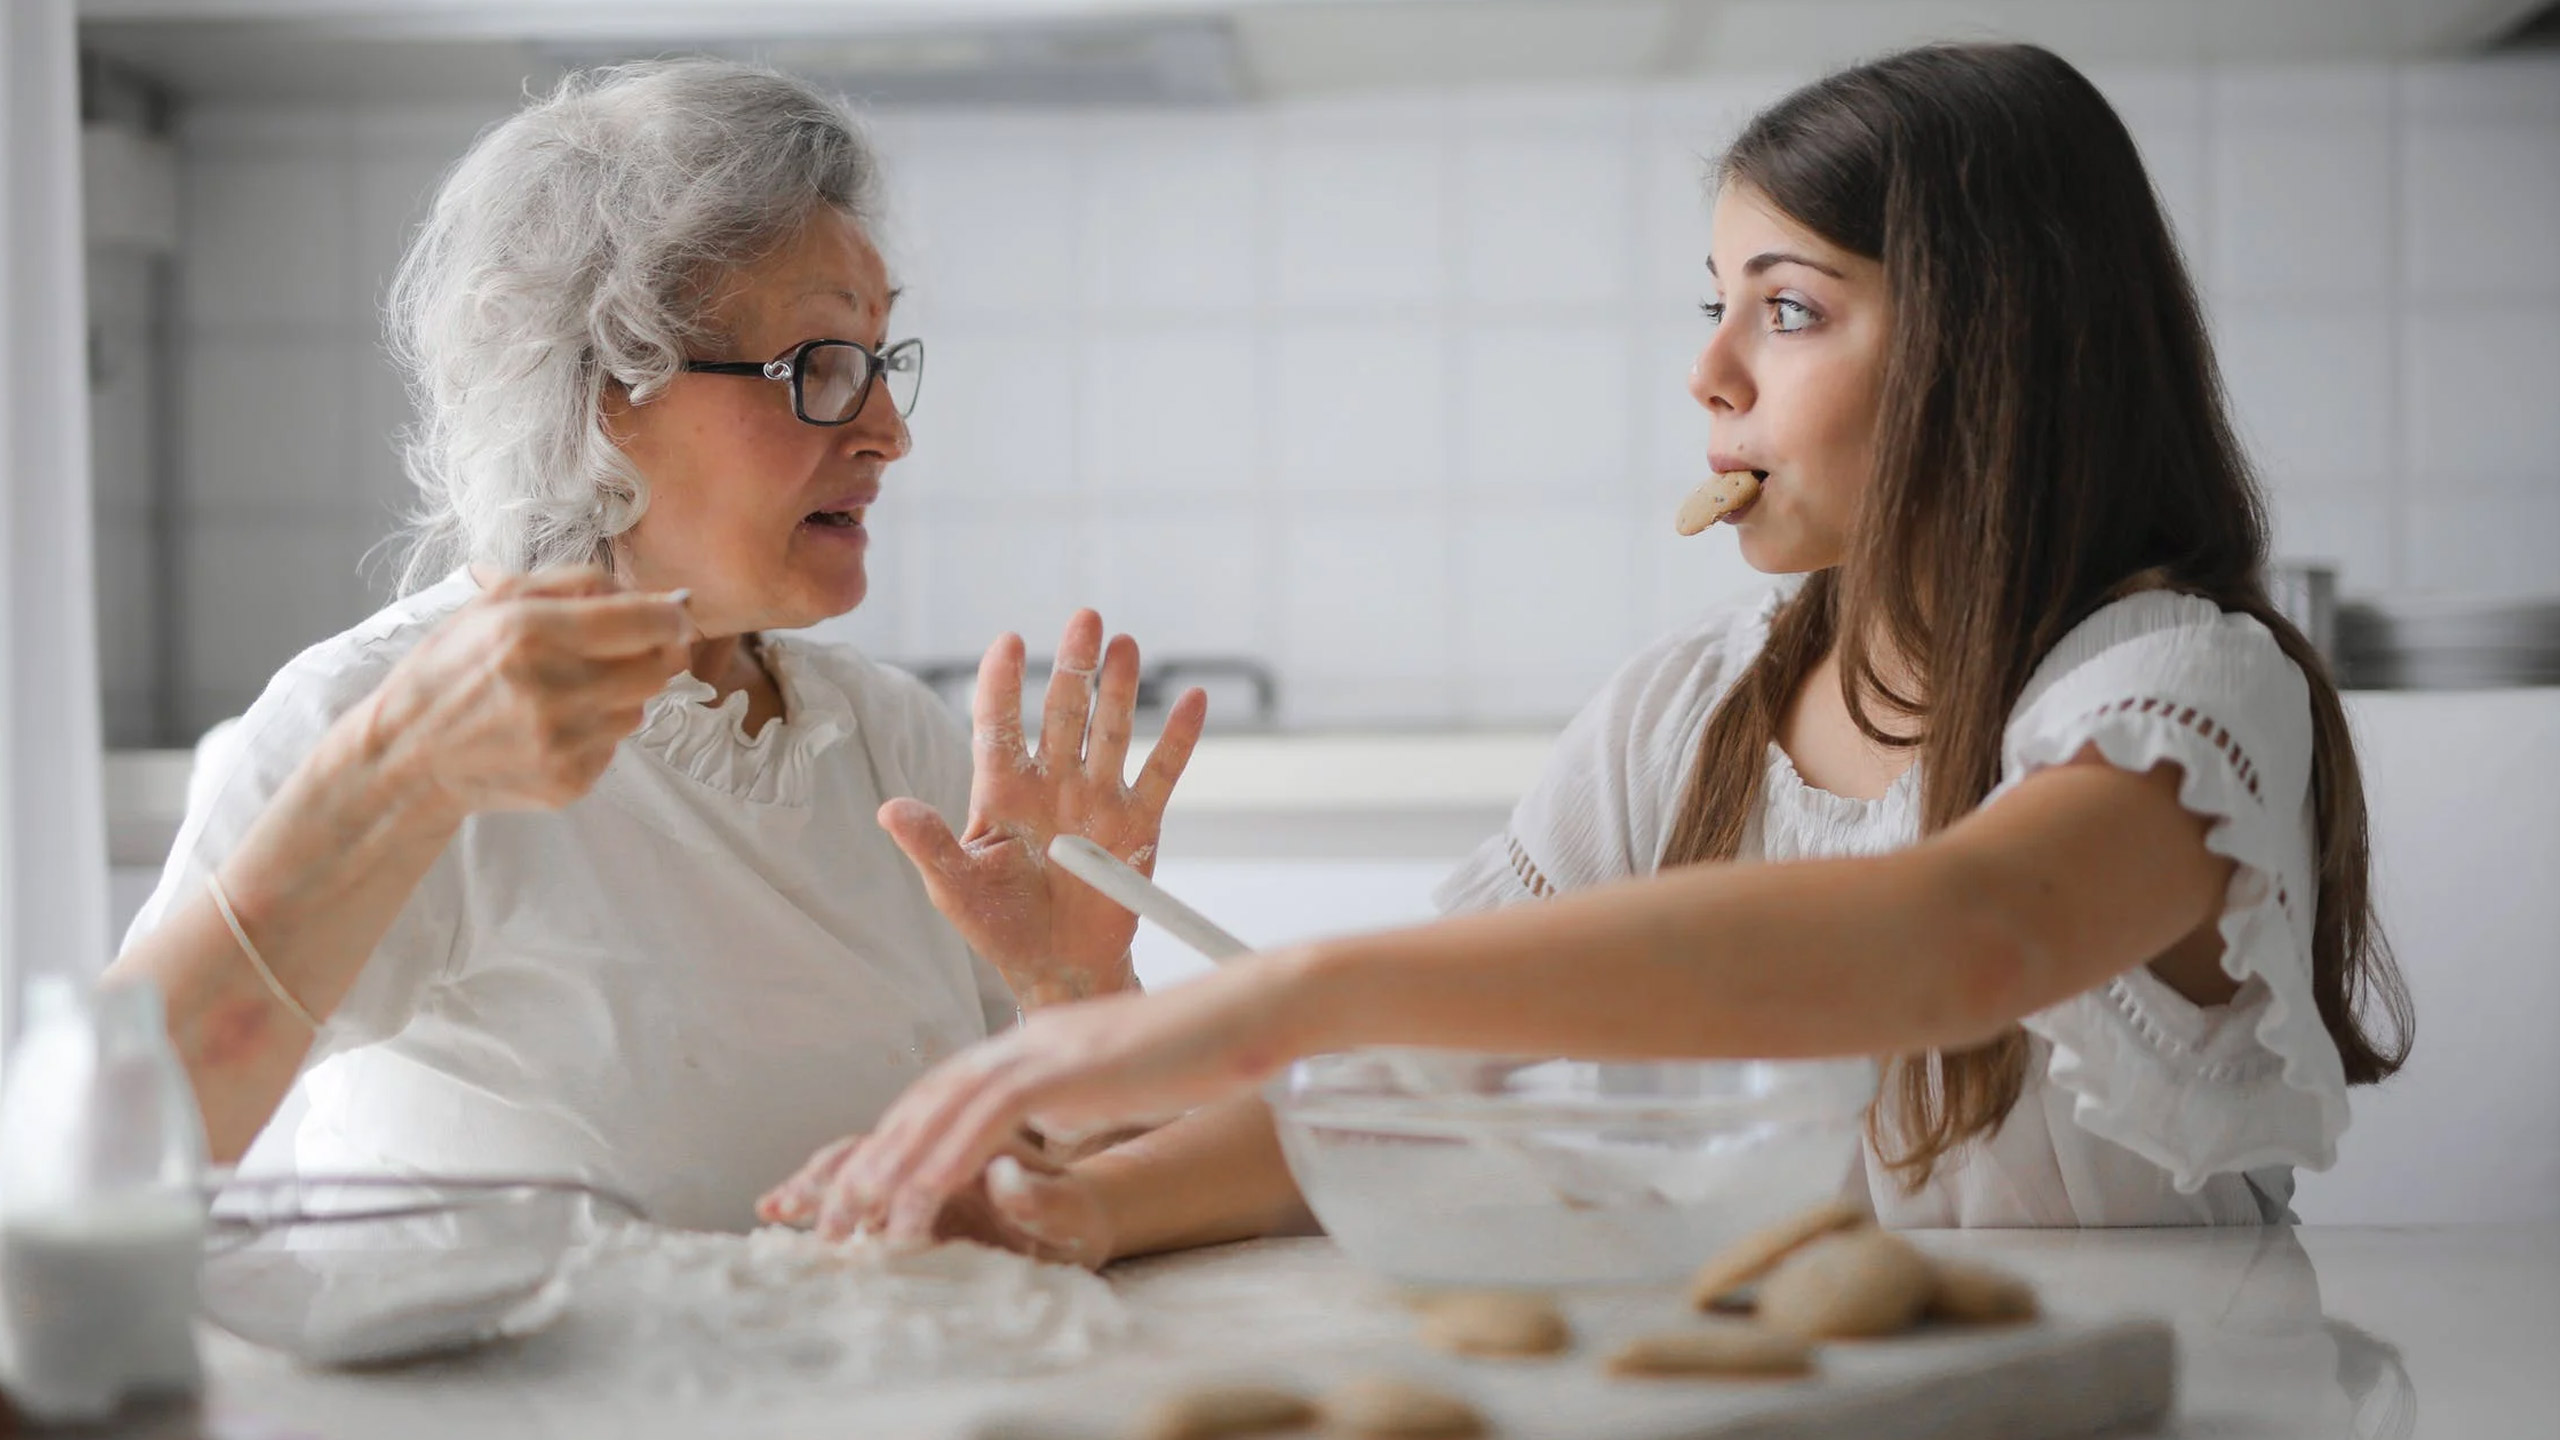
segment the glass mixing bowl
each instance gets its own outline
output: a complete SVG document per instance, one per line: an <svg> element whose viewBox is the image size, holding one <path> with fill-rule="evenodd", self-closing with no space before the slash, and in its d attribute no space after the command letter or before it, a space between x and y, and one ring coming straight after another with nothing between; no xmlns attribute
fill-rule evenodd
<svg viewBox="0 0 2560 1440"><path fill-rule="evenodd" d="M226 1180L212 1204L200 1281L204 1316L240 1337L321 1366L380 1366L453 1351L537 1329L556 1315L567 1296L560 1268L571 1248L606 1222L642 1218L634 1203L571 1180L417 1180L387 1177L327 1178L285 1176Z"/></svg>
<svg viewBox="0 0 2560 1440"><path fill-rule="evenodd" d="M1614 1062L1507 1058L1449 1052L1374 1050L1311 1057L1275 1079L1268 1090L1289 1167L1318 1220L1355 1261L1384 1276L1416 1284L1542 1286L1659 1282L1679 1279L1743 1234L1836 1196L1854 1163L1878 1074L1871 1060Z"/></svg>

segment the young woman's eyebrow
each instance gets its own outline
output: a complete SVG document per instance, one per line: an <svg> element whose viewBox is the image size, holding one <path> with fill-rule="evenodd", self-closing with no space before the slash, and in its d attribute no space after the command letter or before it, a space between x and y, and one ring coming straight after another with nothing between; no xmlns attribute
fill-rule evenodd
<svg viewBox="0 0 2560 1440"><path fill-rule="evenodd" d="M1755 276L1777 265L1784 264L1800 265L1837 279L1845 278L1839 269L1805 256L1789 252L1771 251L1758 254L1745 262L1742 268L1745 276ZM1711 274L1720 274L1713 259L1709 257L1705 265Z"/></svg>

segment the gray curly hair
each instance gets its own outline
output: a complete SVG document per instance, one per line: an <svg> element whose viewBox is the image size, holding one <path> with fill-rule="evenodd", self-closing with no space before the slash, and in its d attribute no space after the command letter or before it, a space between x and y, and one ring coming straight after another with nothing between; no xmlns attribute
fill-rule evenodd
<svg viewBox="0 0 2560 1440"><path fill-rule="evenodd" d="M610 562L610 540L635 524L647 506L646 482L611 440L601 414L608 384L621 384L636 404L660 392L695 348L718 340L711 318L721 278L789 239L821 203L869 224L879 170L873 150L842 103L808 84L761 66L688 58L581 71L480 137L448 176L398 270L387 304L391 345L418 417L404 438L407 473L420 493L401 584L410 591L464 562L514 571L561 563Z"/></svg>

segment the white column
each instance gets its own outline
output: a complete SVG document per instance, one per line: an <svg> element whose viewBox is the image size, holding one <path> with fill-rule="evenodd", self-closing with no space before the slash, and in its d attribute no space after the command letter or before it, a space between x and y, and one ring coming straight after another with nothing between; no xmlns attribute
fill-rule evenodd
<svg viewBox="0 0 2560 1440"><path fill-rule="evenodd" d="M74 0L8 0L0 5L0 1038L14 1032L24 977L43 970L91 976L109 959L90 494L75 17Z"/></svg>

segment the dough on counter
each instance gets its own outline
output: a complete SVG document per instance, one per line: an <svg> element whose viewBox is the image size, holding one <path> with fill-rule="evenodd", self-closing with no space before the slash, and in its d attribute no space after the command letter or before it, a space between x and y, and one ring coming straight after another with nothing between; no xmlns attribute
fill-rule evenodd
<svg viewBox="0 0 2560 1440"><path fill-rule="evenodd" d="M1699 484L1682 503L1675 517L1675 525L1679 533L1685 536L1698 534L1755 500L1760 490L1760 479L1748 469L1715 474Z"/></svg>
<svg viewBox="0 0 2560 1440"><path fill-rule="evenodd" d="M1313 1424L1319 1418L1316 1406L1303 1396L1281 1387L1258 1384L1205 1385L1165 1396L1148 1408L1135 1433L1139 1440L1215 1440L1299 1429Z"/></svg>
<svg viewBox="0 0 2560 1440"><path fill-rule="evenodd" d="M1552 1300L1540 1295L1503 1291L1450 1292L1425 1303L1420 1337L1434 1348L1462 1355L1527 1356L1555 1354L1569 1347L1570 1328Z"/></svg>
<svg viewBox="0 0 2560 1440"><path fill-rule="evenodd" d="M1379 1375L1358 1377L1329 1392L1319 1404L1328 1429L1364 1440L1472 1440L1487 1433L1481 1413L1461 1397L1398 1377Z"/></svg>
<svg viewBox="0 0 2560 1440"><path fill-rule="evenodd" d="M1713 1307L1740 1288L1758 1281L1795 1250L1825 1235L1866 1224L1870 1217L1855 1207L1835 1202L1822 1205L1753 1232L1708 1261L1696 1274L1691 1283L1691 1302L1702 1311Z"/></svg>
<svg viewBox="0 0 2560 1440"><path fill-rule="evenodd" d="M2026 1322L2037 1317L2041 1309L2034 1289L2026 1281L2002 1271L1973 1262L1939 1259L1931 1261L1936 1286L1925 1310L1929 1318L1957 1324L2001 1324Z"/></svg>
<svg viewBox="0 0 2560 1440"><path fill-rule="evenodd" d="M1645 1335L1633 1339L1612 1355L1605 1366L1610 1375L1626 1377L1717 1376L1766 1378L1805 1375L1813 1369L1812 1346L1795 1336L1744 1321L1719 1323Z"/></svg>
<svg viewBox="0 0 2560 1440"><path fill-rule="evenodd" d="M1911 1328L1938 1289L1933 1266L1907 1240L1883 1230L1863 1228L1814 1240L1785 1259L1758 1287L1757 1314L1761 1324L1810 1340L1870 1338L1895 1334Z"/></svg>

